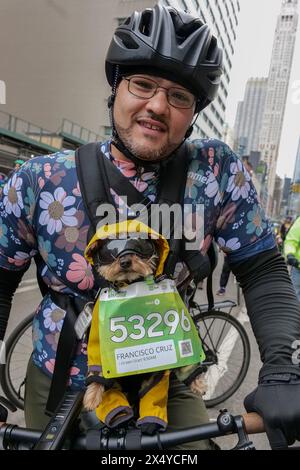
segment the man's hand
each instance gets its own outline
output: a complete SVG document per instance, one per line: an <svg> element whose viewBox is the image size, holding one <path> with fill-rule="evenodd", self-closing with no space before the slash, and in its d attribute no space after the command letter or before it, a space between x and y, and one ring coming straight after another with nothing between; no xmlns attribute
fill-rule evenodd
<svg viewBox="0 0 300 470"><path fill-rule="evenodd" d="M287 256L287 264L294 267L298 268L299 266L299 262L295 256L290 254L288 255Z"/></svg>
<svg viewBox="0 0 300 470"><path fill-rule="evenodd" d="M289 374L274 374L264 377L256 389L245 398L244 403L247 412L256 412L263 418L267 435L272 449L283 449L293 444L296 440L300 440L300 376Z"/></svg>

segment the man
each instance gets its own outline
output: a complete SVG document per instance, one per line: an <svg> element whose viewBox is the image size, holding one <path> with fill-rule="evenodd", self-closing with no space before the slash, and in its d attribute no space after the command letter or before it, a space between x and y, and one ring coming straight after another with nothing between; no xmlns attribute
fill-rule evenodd
<svg viewBox="0 0 300 470"><path fill-rule="evenodd" d="M222 70L222 54L208 27L199 19L170 7L158 6L133 15L115 31L106 59L106 74L113 91L109 101L113 139L100 145L105 157L110 160L149 201L154 201L158 190L161 166L171 165L177 150L191 133L193 118L216 97ZM248 311L259 346L263 363L257 389L247 401L247 410L257 410L264 418L272 447L285 446L300 435L299 367L292 363L292 343L300 337L299 306L283 260L277 251L271 229L260 207L248 173L233 152L222 142L211 139L187 143L186 158L189 163L185 192L184 203L193 207L201 203L205 208L203 252L207 251L213 237L226 252L232 269L243 289ZM51 296L47 293L38 309L34 325L34 353L29 365L25 404L25 413L28 426L39 427L47 422L44 413L54 364L58 339L64 323L65 310L53 300L53 292L84 298L94 286L93 275L83 256L89 222L80 193L73 152L67 151L50 156L34 159L24 165L4 189L0 210L1 249L0 330L3 337L13 294L32 257L39 251L42 257L39 270L45 282L51 289ZM202 401L189 393L183 385L172 382L169 396L169 424L171 429L196 425L208 420ZM82 388L86 369L85 346L79 342L70 373L69 385L74 388ZM127 210L123 195L116 193L111 181L110 194L121 211ZM208 443L194 443L180 447L195 449L208 448Z"/></svg>
<svg viewBox="0 0 300 470"><path fill-rule="evenodd" d="M283 242L284 242L289 231L291 227L293 222L293 218L291 216L287 216L284 220L280 228L280 235Z"/></svg>
<svg viewBox="0 0 300 470"><path fill-rule="evenodd" d="M287 264L291 266L291 278L298 298L300 301L300 271L299 267L300 261L300 216L295 221L293 225L289 229L285 237L284 248L284 254L287 260Z"/></svg>

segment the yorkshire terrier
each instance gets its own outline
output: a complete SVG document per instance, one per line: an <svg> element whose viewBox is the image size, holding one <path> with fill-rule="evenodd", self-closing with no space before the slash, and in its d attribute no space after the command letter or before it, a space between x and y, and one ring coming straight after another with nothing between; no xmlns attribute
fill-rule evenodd
<svg viewBox="0 0 300 470"><path fill-rule="evenodd" d="M159 260L159 255L158 248L155 241L148 239L134 238L123 240L109 240L105 243L97 241L92 247L91 255L96 273L110 283L117 289L125 285L145 278L150 275L155 275ZM191 373L191 379L183 380L190 388L193 393L200 396L204 395L207 389L202 370L197 376L194 371L196 366L187 366L176 369L177 378L189 376L189 370ZM93 372L88 375L87 381L88 385L84 397L84 408L89 411L94 410L101 404L105 388L102 384L96 381L89 381L94 374ZM137 374L133 377L125 377L118 379L123 389L128 391L134 387L139 388L138 393L148 387L156 373L151 373Z"/></svg>

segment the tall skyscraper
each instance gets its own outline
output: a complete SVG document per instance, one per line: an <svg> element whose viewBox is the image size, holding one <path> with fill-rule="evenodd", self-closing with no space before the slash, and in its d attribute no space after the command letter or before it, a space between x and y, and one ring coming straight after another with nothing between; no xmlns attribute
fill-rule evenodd
<svg viewBox="0 0 300 470"><path fill-rule="evenodd" d="M294 214L296 215L300 215L300 139L299 137L299 142L297 154L295 164L293 179L293 182L291 190L291 210L292 208Z"/></svg>
<svg viewBox="0 0 300 470"><path fill-rule="evenodd" d="M251 151L259 151L259 138L261 127L263 112L265 104L267 88L267 78L250 78L247 82L245 91L244 100L238 104L238 108L234 127L235 141L235 150L240 156L249 155Z"/></svg>
<svg viewBox="0 0 300 470"><path fill-rule="evenodd" d="M299 139L298 150L297 152L295 164L293 179L293 183L296 184L300 184L300 137Z"/></svg>
<svg viewBox="0 0 300 470"><path fill-rule="evenodd" d="M277 161L287 96L291 69L293 58L298 19L297 6L298 8L298 0L282 0L282 5L276 28L270 67L268 80L267 95L262 124L260 139L260 149L262 153L262 159L267 165L268 191L267 204L266 209L268 214L272 216L273 204L273 196L275 185Z"/></svg>

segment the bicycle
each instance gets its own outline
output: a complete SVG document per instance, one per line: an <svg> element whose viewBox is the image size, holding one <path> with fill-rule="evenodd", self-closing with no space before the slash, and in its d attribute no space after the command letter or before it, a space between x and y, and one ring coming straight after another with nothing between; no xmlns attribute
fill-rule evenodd
<svg viewBox="0 0 300 470"><path fill-rule="evenodd" d="M208 368L206 375L208 390L204 398L205 403L208 408L218 405L233 395L240 386L246 376L249 366L251 353L249 340L246 331L238 320L229 313L236 306L235 302L228 300L223 302L216 302L214 310L208 311L208 305L200 305L193 301L190 305L190 311L199 333L206 356L205 364ZM34 312L25 318L10 335L6 343L6 364L0 365L0 383L6 397L19 409L24 410L24 396L26 368L32 352L32 336L31 332ZM229 309L228 313L220 310L225 308Z"/></svg>
<svg viewBox="0 0 300 470"><path fill-rule="evenodd" d="M224 436L231 434L237 434L239 441L233 450L255 450L254 446L247 435L264 432L263 420L255 413L246 414L242 416L233 416L226 410L221 411L215 422L175 431L167 431L153 435L142 434L140 430L134 427L122 427L112 430L105 427L98 429L89 429L83 433L79 428L79 416L81 411L83 392L67 392L57 412L50 420L44 431L21 428L6 423L0 427L0 449L9 450L47 450L70 449L117 451L128 450L145 450L152 449L164 450L179 444Z"/></svg>
<svg viewBox="0 0 300 470"><path fill-rule="evenodd" d="M208 390L203 397L207 408L213 407L225 401L235 393L244 380L249 368L251 353L250 342L246 331L240 321L230 314L233 308L237 305L234 301L226 300L227 301L216 302L213 310L208 310L208 305L200 305L193 301L190 302L190 312L199 333L206 358L203 364L207 366L206 379ZM224 313L223 309L230 309Z"/></svg>
<svg viewBox="0 0 300 470"><path fill-rule="evenodd" d="M33 312L23 319L17 327L13 331L6 342L6 363L0 365L0 384L4 393L8 400L18 408L22 410L24 409L24 403L25 381L27 367L32 351L32 325L35 312Z"/></svg>

